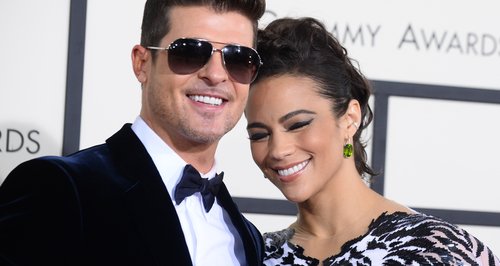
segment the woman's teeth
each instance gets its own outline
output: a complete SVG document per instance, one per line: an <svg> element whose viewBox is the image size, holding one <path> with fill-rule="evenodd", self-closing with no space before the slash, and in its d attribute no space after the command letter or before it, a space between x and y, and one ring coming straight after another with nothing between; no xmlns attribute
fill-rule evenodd
<svg viewBox="0 0 500 266"><path fill-rule="evenodd" d="M277 170L278 174L282 176L286 176L291 175L303 169L307 165L308 161L304 161L304 162L298 164L294 166L287 169Z"/></svg>

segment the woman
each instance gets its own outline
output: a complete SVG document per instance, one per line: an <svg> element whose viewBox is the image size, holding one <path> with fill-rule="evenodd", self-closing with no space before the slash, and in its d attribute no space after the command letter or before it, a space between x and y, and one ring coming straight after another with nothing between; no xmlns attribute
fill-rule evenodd
<svg viewBox="0 0 500 266"><path fill-rule="evenodd" d="M332 35L328 33L323 24L312 18L292 19L287 18L274 21L259 33L258 49L264 63L256 81L252 84L245 113L248 123L247 129L251 145L253 159L268 179L281 190L287 199L298 204L298 216L296 221L284 230L264 234L266 245L266 265L419 265L438 264L479 265L500 265L499 259L477 239L462 229L437 218L418 213L400 204L385 198L370 189L361 177L376 175L367 163L367 156L359 136L372 120L372 111L368 105L371 89L368 82L350 61L345 50Z"/></svg>

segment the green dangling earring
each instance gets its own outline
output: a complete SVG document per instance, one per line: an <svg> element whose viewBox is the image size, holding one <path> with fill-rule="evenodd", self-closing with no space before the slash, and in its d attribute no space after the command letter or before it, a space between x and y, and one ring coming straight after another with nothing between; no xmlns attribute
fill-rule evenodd
<svg viewBox="0 0 500 266"><path fill-rule="evenodd" d="M353 145L351 142L351 137L347 137L345 140L345 143L343 147L343 157L347 159L348 158L350 158L353 154ZM351 126L352 125L358 130L359 127L357 123L356 122L352 122Z"/></svg>
<svg viewBox="0 0 500 266"><path fill-rule="evenodd" d="M353 154L353 146L350 142L350 138L347 138L343 147L343 157L346 158L350 158Z"/></svg>

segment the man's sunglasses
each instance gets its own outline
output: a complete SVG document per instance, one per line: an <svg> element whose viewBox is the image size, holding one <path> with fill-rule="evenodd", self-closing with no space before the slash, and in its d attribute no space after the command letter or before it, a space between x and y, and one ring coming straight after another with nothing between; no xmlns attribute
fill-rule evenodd
<svg viewBox="0 0 500 266"><path fill-rule="evenodd" d="M255 78L262 63L260 57L255 49L243 46L218 42L210 42L206 40L189 38L181 38L174 41L167 47L158 47L148 46L147 49L158 50L164 50L168 51L168 63L171 70L177 74L191 74L202 68L209 60L214 52L218 51L221 52L223 64L226 70L231 77L239 83L250 84ZM213 48L212 43L221 44L226 44L222 49Z"/></svg>

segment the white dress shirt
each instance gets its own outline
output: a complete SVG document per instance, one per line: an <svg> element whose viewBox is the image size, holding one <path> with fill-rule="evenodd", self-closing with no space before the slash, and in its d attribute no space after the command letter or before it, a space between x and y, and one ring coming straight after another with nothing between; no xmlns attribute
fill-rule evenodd
<svg viewBox="0 0 500 266"><path fill-rule="evenodd" d="M198 192L186 198L178 205L174 201L174 191L175 187L180 180L185 166L187 163L166 144L144 121L141 117L138 117L132 125L132 129L145 147L157 168L166 187L177 212L189 251L193 265L246 265L243 243L228 214L216 201L208 213L204 210L201 194ZM203 178L213 178L216 173L215 164L208 173L200 173Z"/></svg>

